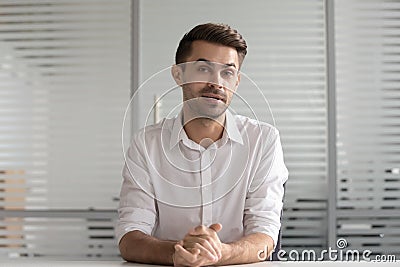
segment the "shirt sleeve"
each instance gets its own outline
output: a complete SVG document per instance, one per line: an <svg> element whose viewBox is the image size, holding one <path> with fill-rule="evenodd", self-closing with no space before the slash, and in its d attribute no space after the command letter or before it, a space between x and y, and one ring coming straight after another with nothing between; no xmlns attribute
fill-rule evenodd
<svg viewBox="0 0 400 267"><path fill-rule="evenodd" d="M284 163L282 149L278 131L275 128L268 136L268 140L262 145L260 162L256 168L255 173L248 189L245 203L244 216L244 229L245 235L260 232L268 235L274 240L274 246L276 246L279 232L281 225L280 221L283 204L284 184L288 178L288 171Z"/></svg>
<svg viewBox="0 0 400 267"><path fill-rule="evenodd" d="M130 231L138 230L146 234L151 235L156 221L156 217L157 213L153 187L149 175L144 147L144 143L141 139L140 135L136 135L125 157L125 164L122 173L123 181L120 193L120 202L118 210L119 217L117 223L115 231L118 244L123 236Z"/></svg>

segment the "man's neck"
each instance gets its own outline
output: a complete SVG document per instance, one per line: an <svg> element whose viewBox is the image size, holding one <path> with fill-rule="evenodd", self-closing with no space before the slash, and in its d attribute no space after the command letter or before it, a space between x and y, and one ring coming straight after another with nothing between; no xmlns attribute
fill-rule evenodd
<svg viewBox="0 0 400 267"><path fill-rule="evenodd" d="M222 138L224 129L225 119L225 112L219 117L215 119L207 118L196 118L188 111L184 109L183 116L183 121L184 129L189 139L190 139L197 143L202 145L203 147L207 147L216 141Z"/></svg>

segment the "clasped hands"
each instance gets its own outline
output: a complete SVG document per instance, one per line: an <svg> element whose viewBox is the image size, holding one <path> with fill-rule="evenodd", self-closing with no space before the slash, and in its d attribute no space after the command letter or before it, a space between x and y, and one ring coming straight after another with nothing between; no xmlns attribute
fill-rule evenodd
<svg viewBox="0 0 400 267"><path fill-rule="evenodd" d="M196 227L188 232L183 239L178 242L175 246L175 250L173 257L174 266L198 266L215 265L221 260L227 247L227 245L221 242L217 234L222 228L222 224L216 223L208 227L201 225Z"/></svg>

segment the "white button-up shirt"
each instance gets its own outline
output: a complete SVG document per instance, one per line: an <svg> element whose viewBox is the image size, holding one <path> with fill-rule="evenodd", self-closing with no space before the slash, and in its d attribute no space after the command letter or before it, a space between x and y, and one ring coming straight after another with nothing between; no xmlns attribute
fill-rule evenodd
<svg viewBox="0 0 400 267"><path fill-rule="evenodd" d="M277 243L284 190L283 185L289 175L284 163L279 134L276 128L266 123L261 123L243 116L233 115L227 109L223 137L206 148L188 138L182 124L182 112L175 118L163 120L159 123L145 128L135 135L127 152L125 165L123 171L123 182L120 196L119 217L116 229L116 236L119 242L125 233L136 230L163 240L181 240L190 229L199 225L209 226L214 223L221 223L223 227L218 234L221 241L227 243L236 241L245 235L258 232L267 234Z"/></svg>

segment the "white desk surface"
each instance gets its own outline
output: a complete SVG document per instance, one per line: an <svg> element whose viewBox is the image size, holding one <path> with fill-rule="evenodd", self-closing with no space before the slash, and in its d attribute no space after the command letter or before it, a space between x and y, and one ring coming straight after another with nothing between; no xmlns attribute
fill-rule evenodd
<svg viewBox="0 0 400 267"><path fill-rule="evenodd" d="M134 263L130 263L122 261L70 261L42 260L32 259L34 260L18 259L13 260L9 259L5 260L0 259L0 267L65 267L106 267L118 267L116 266L123 267L121 266L127 267L131 266L140 267L155 267L158 265L151 265ZM238 267L275 267L298 266L302 267L309 266L341 266L350 267L373 266L400 266L399 262L384 263L370 262L349 262L339 261L335 262L331 261L326 261L308 262L304 261L300 262L265 262L252 264L240 265L232 265Z"/></svg>

